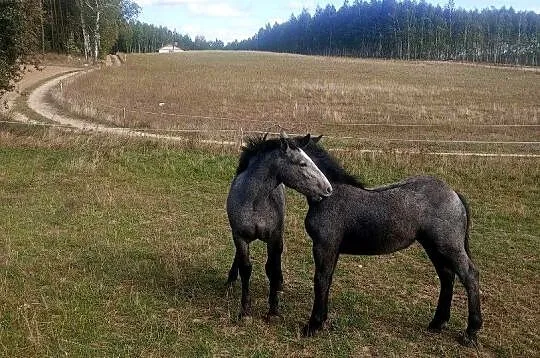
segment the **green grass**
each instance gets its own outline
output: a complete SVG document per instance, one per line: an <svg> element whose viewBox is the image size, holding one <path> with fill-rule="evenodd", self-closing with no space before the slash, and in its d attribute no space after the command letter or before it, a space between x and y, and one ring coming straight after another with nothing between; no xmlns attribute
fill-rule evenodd
<svg viewBox="0 0 540 358"><path fill-rule="evenodd" d="M315 338L300 339L300 326L307 320L311 308L313 268L310 243L302 225L307 206L301 196L289 190L284 258L285 291L282 296L282 320L265 323L268 288L264 273L265 247L260 241L251 245L254 270L252 277L253 320L238 322L240 286L227 293L223 288L233 251L224 204L238 156L231 148L186 148L153 142L70 135L44 129L30 134L12 126L1 128L0 171L0 354L9 357L54 356L166 356L173 357L228 356L270 357L277 356L470 356L537 356L540 352L538 324L540 224L539 163L537 159L471 158L451 158L337 153L348 169L372 186L393 181L412 174L429 173L441 176L470 199L473 211L471 250L480 269L485 326L479 337L483 347L478 352L458 345L456 338L466 325L466 298L462 286L457 284L449 330L435 336L424 329L431 318L438 294L438 281L432 267L419 245L393 255L372 257L340 257L331 295L329 327Z"/></svg>

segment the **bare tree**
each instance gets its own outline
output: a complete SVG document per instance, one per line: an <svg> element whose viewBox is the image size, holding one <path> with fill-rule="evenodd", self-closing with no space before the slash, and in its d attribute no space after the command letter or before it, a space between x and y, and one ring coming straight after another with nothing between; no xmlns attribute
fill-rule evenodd
<svg viewBox="0 0 540 358"><path fill-rule="evenodd" d="M81 8L81 26L83 29L83 34L85 50L86 51L90 52L89 37L84 18L83 8L87 9L93 21L93 27L92 31L93 39L93 48L92 55L93 63L97 61L100 55L101 41L101 30L100 28L102 15L105 10L113 8L118 9L118 4L110 0L84 0L84 6L81 5L81 0L78 0Z"/></svg>

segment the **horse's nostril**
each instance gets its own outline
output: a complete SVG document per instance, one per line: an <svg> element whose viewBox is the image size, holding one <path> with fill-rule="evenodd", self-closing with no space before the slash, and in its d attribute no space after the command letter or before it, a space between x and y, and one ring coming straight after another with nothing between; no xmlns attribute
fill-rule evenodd
<svg viewBox="0 0 540 358"><path fill-rule="evenodd" d="M332 187L328 187L326 188L326 192L329 196L333 191Z"/></svg>

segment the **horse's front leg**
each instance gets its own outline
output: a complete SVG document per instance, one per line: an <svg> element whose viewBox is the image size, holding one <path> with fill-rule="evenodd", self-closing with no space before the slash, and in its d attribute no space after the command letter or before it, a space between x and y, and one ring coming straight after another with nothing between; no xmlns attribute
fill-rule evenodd
<svg viewBox="0 0 540 358"><path fill-rule="evenodd" d="M304 336L311 336L321 329L327 318L328 308L328 302L329 292L332 280L333 273L338 259L338 249L327 244L314 241L313 249L313 253L315 265L314 286L314 302L311 316L308 323L304 326L303 333Z"/></svg>
<svg viewBox="0 0 540 358"><path fill-rule="evenodd" d="M279 315L279 302L278 291L282 291L283 282L283 278L281 266L281 257L283 250L283 243L282 238L280 235L267 243L267 253L268 257L266 262L265 269L269 282L270 287L269 294L269 307L268 318Z"/></svg>
<svg viewBox="0 0 540 358"><path fill-rule="evenodd" d="M237 280L239 271L238 265L236 257L236 252L234 257L233 262L230 269L228 274L228 278L226 284L227 288L231 288L235 281Z"/></svg>
<svg viewBox="0 0 540 358"><path fill-rule="evenodd" d="M241 238L235 236L234 241L236 249L235 263L238 265L238 269L240 274L242 290L241 301L241 310L239 316L240 318L251 315L251 302L249 284L251 274L252 270L252 265L250 261L249 254L249 245L246 241Z"/></svg>

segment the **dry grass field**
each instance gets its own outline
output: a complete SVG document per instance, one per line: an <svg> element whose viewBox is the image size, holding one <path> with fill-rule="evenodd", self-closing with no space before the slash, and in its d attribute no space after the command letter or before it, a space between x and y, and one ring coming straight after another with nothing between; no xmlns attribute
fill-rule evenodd
<svg viewBox="0 0 540 358"><path fill-rule="evenodd" d="M314 57L263 53L187 52L173 55L129 55L124 67L104 69L78 78L54 94L55 99L68 109L114 125L157 130L197 130L200 136L227 139L238 139L240 131L277 131L277 124L290 132L312 132L337 137L340 145L368 148L379 147L424 150L458 150L520 152L540 153L538 144L503 144L490 142L530 142L539 140L540 108L540 71L484 67L450 63L413 62ZM466 141L454 143L439 143L431 140ZM496 126L501 125L533 125L537 126Z"/></svg>
<svg viewBox="0 0 540 358"><path fill-rule="evenodd" d="M238 159L238 147L206 144L196 141L177 143L62 132L56 129L0 123L0 357L78 356L205 357L442 357L532 357L540 355L540 273L540 159L534 158L437 156L428 154L364 153L354 150L333 152L348 170L372 186L420 173L438 175L467 197L472 207L471 253L480 271L482 305L485 323L479 337L482 347L477 350L460 346L456 340L466 324L466 296L462 285L456 283L450 328L437 335L425 330L436 306L439 284L434 270L419 244L393 255L368 257L341 256L332 288L328 328L314 338L300 338L300 330L311 310L313 266L310 241L302 225L307 206L303 198L289 189L283 264L285 285L282 297L282 319L266 323L268 284L264 273L265 247L260 241L252 245L253 274L252 278L253 320L238 321L240 285L228 293L223 286L234 253L224 203ZM233 129L233 139L239 130L275 130L274 122L292 132L311 131L328 135L323 144L338 149L399 149L539 153L538 144L380 142L379 137L515 141L539 141L538 127L482 127L477 124L538 124L540 86L537 72L463 65L317 58L270 54L188 53L174 56L130 56L125 67L98 70L67 84L53 98L100 121L124 125L108 106L138 110L140 117L127 116L129 126L162 129ZM383 127L341 126L350 123L422 123L430 126ZM222 117L213 120L197 117L145 116L143 112L160 112Z"/></svg>

